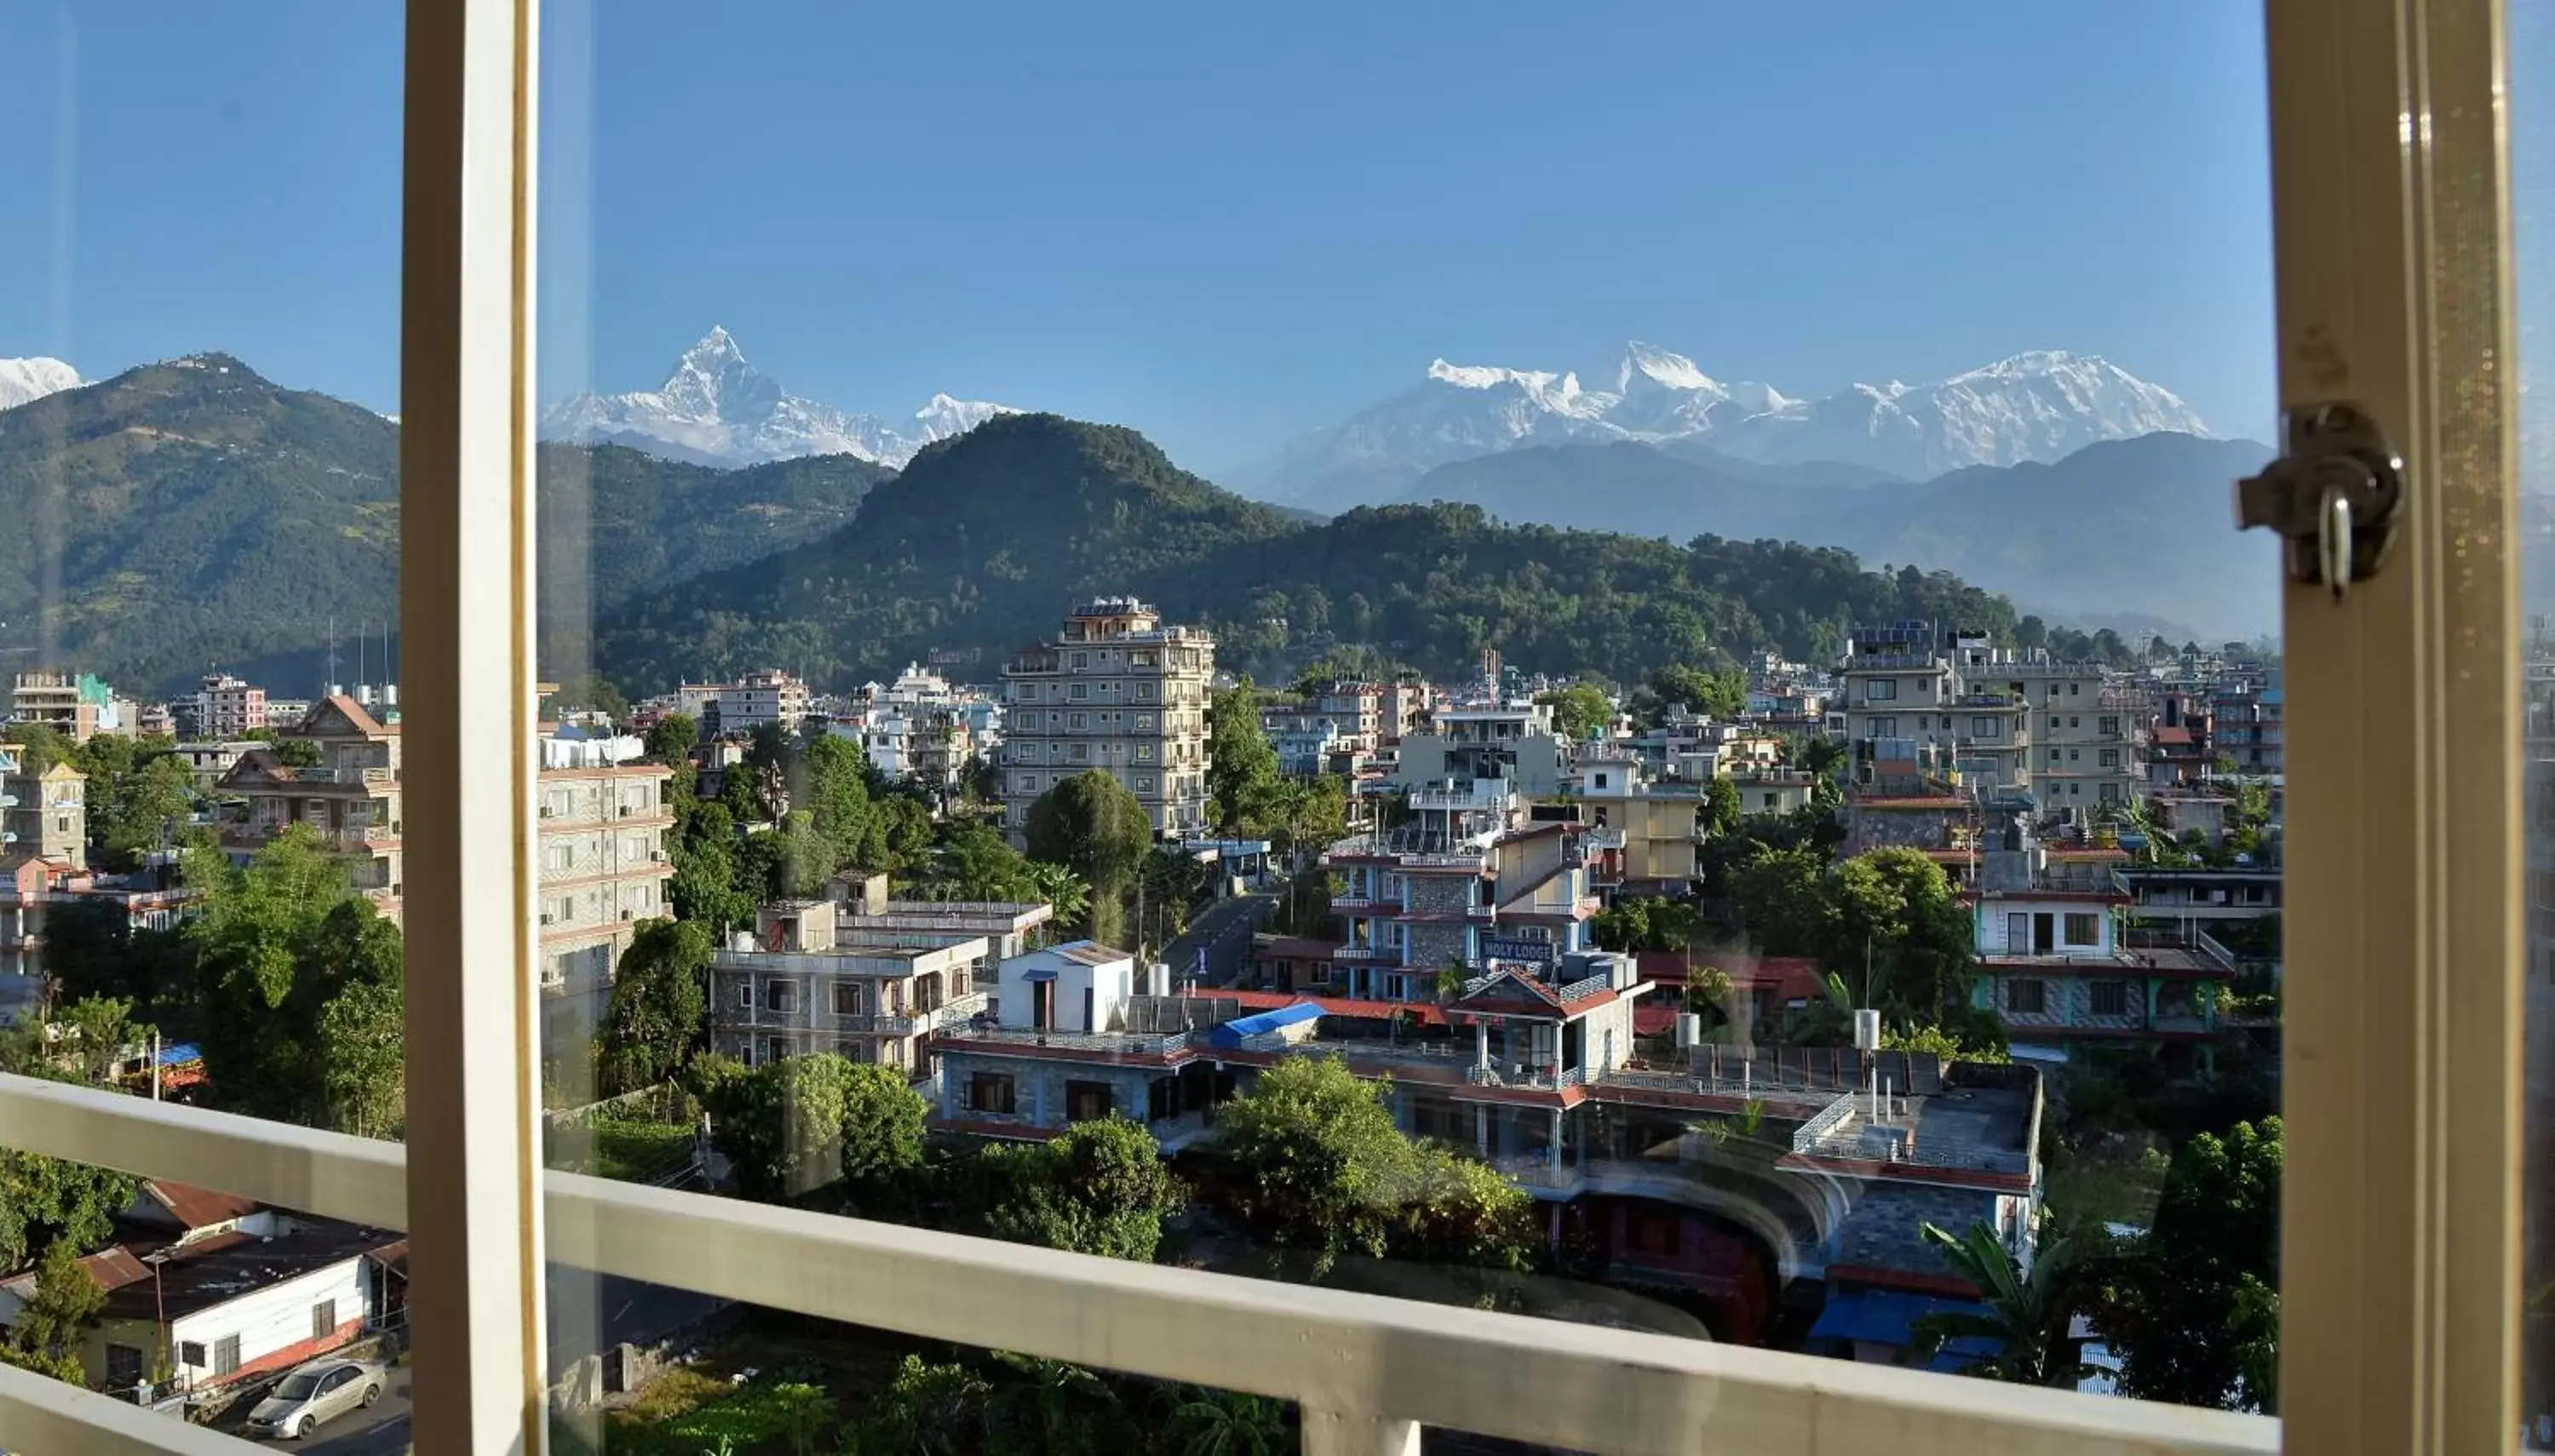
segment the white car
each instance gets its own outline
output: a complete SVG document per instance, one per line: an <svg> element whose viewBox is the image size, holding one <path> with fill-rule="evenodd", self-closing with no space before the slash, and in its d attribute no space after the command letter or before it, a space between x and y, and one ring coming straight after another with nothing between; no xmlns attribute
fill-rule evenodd
<svg viewBox="0 0 2555 1456"><path fill-rule="evenodd" d="M245 1424L248 1435L265 1437L307 1437L318 1425L349 1410L372 1405L382 1394L386 1380L384 1369L379 1363L345 1358L323 1358L307 1363L289 1374L253 1407Z"/></svg>

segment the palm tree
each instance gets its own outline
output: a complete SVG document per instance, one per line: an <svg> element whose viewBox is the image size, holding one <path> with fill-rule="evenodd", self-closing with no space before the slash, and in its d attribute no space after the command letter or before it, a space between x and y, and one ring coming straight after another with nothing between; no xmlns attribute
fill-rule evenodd
<svg viewBox="0 0 2555 1456"><path fill-rule="evenodd" d="M1953 1272L1981 1290L1986 1309L1979 1313L1940 1311L1916 1319L1904 1357L1907 1362L1928 1361L1948 1340L1974 1336L1998 1342L1998 1350L1963 1367L1963 1373L2010 1383L2049 1387L2071 1387L2087 1373L2068 1337L2074 1302L2075 1249L2064 1236L2042 1246L2027 1275L1988 1223L1976 1222L1958 1237L1931 1223L1922 1225L1922 1237L1941 1248Z"/></svg>
<svg viewBox="0 0 2555 1456"><path fill-rule="evenodd" d="M1089 910L1090 890L1086 882L1065 865L1034 860L1030 865L1030 876L1038 899L1045 901L1051 906L1055 921L1059 924L1072 924L1080 922Z"/></svg>
<svg viewBox="0 0 2555 1456"><path fill-rule="evenodd" d="M1275 1456L1294 1448L1286 1429L1282 1402L1256 1395L1190 1386L1178 1388L1165 1423L1170 1447L1182 1456Z"/></svg>

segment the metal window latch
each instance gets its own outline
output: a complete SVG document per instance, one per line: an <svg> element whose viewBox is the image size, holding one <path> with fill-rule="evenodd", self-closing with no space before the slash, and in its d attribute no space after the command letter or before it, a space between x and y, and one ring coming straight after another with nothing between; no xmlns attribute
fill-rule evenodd
<svg viewBox="0 0 2555 1456"><path fill-rule="evenodd" d="M2351 582L2371 579L2387 554L2397 533L2403 494L2403 465L2368 412L2347 401L2301 406L2287 414L2285 450L2259 473L2236 483L2236 500L2239 529L2267 528L2285 539L2287 568L2294 581L2327 584L2338 602Z"/></svg>

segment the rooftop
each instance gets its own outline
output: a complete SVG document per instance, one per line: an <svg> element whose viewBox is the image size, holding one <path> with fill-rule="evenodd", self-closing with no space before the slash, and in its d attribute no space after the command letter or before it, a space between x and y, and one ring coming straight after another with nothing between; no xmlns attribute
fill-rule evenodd
<svg viewBox="0 0 2555 1456"><path fill-rule="evenodd" d="M267 1239L239 1233L218 1234L176 1247L155 1241L126 1243L123 1252L147 1267L153 1257L165 1255L156 1277L130 1281L108 1291L104 1318L151 1321L163 1314L170 1320L212 1307L282 1281L387 1248L402 1239L398 1232L377 1230L331 1220L294 1220L291 1232Z"/></svg>

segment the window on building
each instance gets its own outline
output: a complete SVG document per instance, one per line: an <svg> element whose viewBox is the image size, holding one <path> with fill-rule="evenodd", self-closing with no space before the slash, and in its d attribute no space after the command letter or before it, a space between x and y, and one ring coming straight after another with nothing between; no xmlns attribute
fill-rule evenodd
<svg viewBox="0 0 2555 1456"><path fill-rule="evenodd" d="M1882 678L1869 681L1866 685L1866 701L1894 701L1897 694L1897 684L1894 679Z"/></svg>
<svg viewBox="0 0 2555 1456"><path fill-rule="evenodd" d="M311 1307L310 1326L310 1338L315 1341L324 1340L332 1336L337 1329L336 1302L332 1299L315 1302Z"/></svg>
<svg viewBox="0 0 2555 1456"><path fill-rule="evenodd" d="M1887 738L1894 737L1896 733L1896 726L1894 718L1885 717L1877 717L1871 720L1871 735L1875 738Z"/></svg>
<svg viewBox="0 0 2555 1456"><path fill-rule="evenodd" d="M2105 768L2118 768L2120 764L2120 755L2117 749L2106 749L2099 752L2099 766Z"/></svg>
<svg viewBox="0 0 2555 1456"><path fill-rule="evenodd" d="M734 988L734 1007L740 1011L751 1011L755 1003L750 977L738 981Z"/></svg>
<svg viewBox="0 0 2555 1456"><path fill-rule="evenodd" d="M1089 684L1081 682L1076 682L1069 685L1068 696L1069 700L1079 701L1089 699Z"/></svg>
<svg viewBox="0 0 2555 1456"><path fill-rule="evenodd" d="M1085 762L1088 758L1089 745L1081 742L1075 742L1069 746L1069 759L1074 762Z"/></svg>
<svg viewBox="0 0 2555 1456"><path fill-rule="evenodd" d="M2122 1017L2129 1014L2129 983L2121 981L2096 981L2090 987L2091 1010L2093 1015L2105 1017Z"/></svg>
<svg viewBox="0 0 2555 1456"><path fill-rule="evenodd" d="M1015 1078L1008 1074L979 1071L970 1074L965 1084L966 1094L964 1106L971 1111L1009 1115L1015 1113Z"/></svg>
<svg viewBox="0 0 2555 1456"><path fill-rule="evenodd" d="M2046 982L2036 979L2010 979L2005 982L2005 1009L2008 1014L2035 1016L2045 1013Z"/></svg>
<svg viewBox="0 0 2555 1456"><path fill-rule="evenodd" d="M832 986L833 1013L839 1016L858 1016L863 1014L863 988L860 982L847 980L836 980Z"/></svg>
<svg viewBox="0 0 2555 1456"><path fill-rule="evenodd" d="M2107 715L2099 718L2098 723L2098 728L2101 733L2108 736L2120 734L2121 730L2121 718L2116 715Z"/></svg>
<svg viewBox="0 0 2555 1456"><path fill-rule="evenodd" d="M2088 912L2070 912L2064 916L2063 931L2065 943L2077 946L2087 946L2100 944L2100 915Z"/></svg>
<svg viewBox="0 0 2555 1456"><path fill-rule="evenodd" d="M2081 715L2070 715L2068 718L2068 725L2072 730L2081 726Z"/></svg>
<svg viewBox="0 0 2555 1456"><path fill-rule="evenodd" d="M1071 666L1077 669L1086 668L1089 665L1090 655L1086 652L1074 652L1072 656Z"/></svg>
<svg viewBox="0 0 2555 1456"><path fill-rule="evenodd" d="M232 1376L239 1371L241 1364L241 1338L237 1333L218 1337L212 1344L212 1373L216 1378Z"/></svg>
<svg viewBox="0 0 2555 1456"><path fill-rule="evenodd" d="M1110 1084L1102 1082L1071 1080L1065 1084L1067 1120L1075 1123L1103 1120L1111 1116L1114 1109L1114 1094Z"/></svg>
<svg viewBox="0 0 2555 1456"><path fill-rule="evenodd" d="M763 1063L767 1064L786 1060L790 1052L786 1037L776 1035L764 1037L762 1056Z"/></svg>
<svg viewBox="0 0 2555 1456"><path fill-rule="evenodd" d="M2057 733L2061 727L2061 721L2058 716L2053 715L2048 718L2047 731L2053 734Z"/></svg>
<svg viewBox="0 0 2555 1456"><path fill-rule="evenodd" d="M1139 791L1152 792L1156 790L1156 779L1151 776L1139 776L1136 782L1136 787Z"/></svg>
<svg viewBox="0 0 2555 1456"><path fill-rule="evenodd" d="M765 1009L774 1012L790 1012L795 1008L795 984L785 980L775 979L767 982L765 996Z"/></svg>
<svg viewBox="0 0 2555 1456"><path fill-rule="evenodd" d="M1980 716L1972 718L1970 730L1972 738L1982 740L1991 740L2001 737L2002 725L1999 719L1992 717Z"/></svg>

